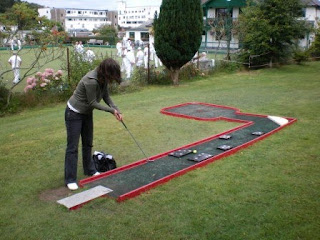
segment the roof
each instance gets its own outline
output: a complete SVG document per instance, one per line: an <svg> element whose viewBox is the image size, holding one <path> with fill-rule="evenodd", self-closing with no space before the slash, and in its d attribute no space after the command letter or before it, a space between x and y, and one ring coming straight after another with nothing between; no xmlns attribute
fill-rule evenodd
<svg viewBox="0 0 320 240"><path fill-rule="evenodd" d="M203 7L208 8L218 8L235 7L242 7L246 6L246 0L232 0L228 1L224 0L201 0L201 3Z"/></svg>
<svg viewBox="0 0 320 240"><path fill-rule="evenodd" d="M310 6L320 6L320 0L301 0L302 3L307 5ZM220 5L219 1L220 2L222 1L216 0L201 0L201 4L204 5L206 4L213 5L217 4ZM234 4L238 4L243 5L244 2L246 2L246 0L242 1L243 0L231 0L230 3ZM226 3L225 5L227 5Z"/></svg>
<svg viewBox="0 0 320 240"><path fill-rule="evenodd" d="M153 23L153 19L151 19L147 21L137 27L131 28L126 29L126 30L139 31L149 31L149 28L152 27Z"/></svg>
<svg viewBox="0 0 320 240"><path fill-rule="evenodd" d="M303 4L305 4L309 6L320 6L320 0L301 0Z"/></svg>

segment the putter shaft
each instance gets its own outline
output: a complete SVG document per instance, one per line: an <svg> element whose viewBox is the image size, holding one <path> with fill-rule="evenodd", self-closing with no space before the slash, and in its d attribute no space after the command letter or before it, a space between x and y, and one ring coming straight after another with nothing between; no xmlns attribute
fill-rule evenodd
<svg viewBox="0 0 320 240"><path fill-rule="evenodd" d="M149 159L139 144L130 131L127 127L125 123L124 123L122 119L121 122L128 132L136 144L139 148L140 150L143 154L147 160L148 161L153 161Z"/></svg>

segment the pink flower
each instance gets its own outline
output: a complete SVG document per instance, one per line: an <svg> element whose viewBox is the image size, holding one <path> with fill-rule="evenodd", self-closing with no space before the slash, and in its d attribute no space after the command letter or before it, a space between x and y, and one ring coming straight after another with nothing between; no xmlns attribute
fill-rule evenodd
<svg viewBox="0 0 320 240"><path fill-rule="evenodd" d="M55 71L51 68L47 68L46 70L45 68L45 72L51 74L55 73L53 72Z"/></svg>
<svg viewBox="0 0 320 240"><path fill-rule="evenodd" d="M41 77L42 75L42 73L41 72L37 72L36 75L36 76Z"/></svg>
<svg viewBox="0 0 320 240"><path fill-rule="evenodd" d="M44 87L48 84L44 82L40 84L40 87Z"/></svg>
<svg viewBox="0 0 320 240"><path fill-rule="evenodd" d="M33 88L32 85L28 85L24 88L24 92L26 92Z"/></svg>
<svg viewBox="0 0 320 240"><path fill-rule="evenodd" d="M29 77L28 79L27 77L27 84L31 85L33 82L33 78Z"/></svg>
<svg viewBox="0 0 320 240"><path fill-rule="evenodd" d="M58 70L56 73L56 75L60 75L60 77L63 73L63 71L62 70Z"/></svg>

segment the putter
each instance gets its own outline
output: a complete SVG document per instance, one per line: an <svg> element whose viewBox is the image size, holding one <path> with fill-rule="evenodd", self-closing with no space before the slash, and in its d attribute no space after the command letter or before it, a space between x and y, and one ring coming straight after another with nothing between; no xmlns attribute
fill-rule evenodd
<svg viewBox="0 0 320 240"><path fill-rule="evenodd" d="M128 132L136 144L139 148L140 150L146 158L147 160L145 161L149 162L153 162L155 160L150 160L146 155L144 151L143 151L141 147L132 134L123 121L122 119L121 122Z"/></svg>

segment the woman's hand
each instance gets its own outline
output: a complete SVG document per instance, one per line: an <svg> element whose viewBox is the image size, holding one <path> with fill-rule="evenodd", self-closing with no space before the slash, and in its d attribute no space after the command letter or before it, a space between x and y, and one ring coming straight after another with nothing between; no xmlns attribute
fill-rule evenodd
<svg viewBox="0 0 320 240"><path fill-rule="evenodd" d="M122 121L123 118L121 113L119 113L115 108L114 115L118 121Z"/></svg>

